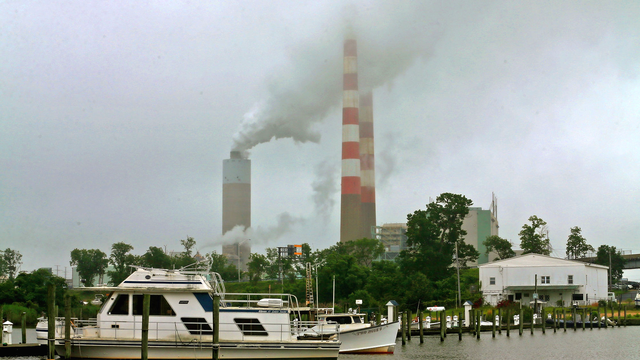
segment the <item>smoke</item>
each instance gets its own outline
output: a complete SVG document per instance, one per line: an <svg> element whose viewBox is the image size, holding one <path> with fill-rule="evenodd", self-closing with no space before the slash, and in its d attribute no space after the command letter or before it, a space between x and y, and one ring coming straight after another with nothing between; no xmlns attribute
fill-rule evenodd
<svg viewBox="0 0 640 360"><path fill-rule="evenodd" d="M291 232L294 226L304 224L305 220L302 218L291 216L289 213L285 212L277 215L277 221L275 226L261 227L263 226L253 227L248 229L241 225L235 226L232 230L228 231L216 240L213 242L219 244L234 244L249 239L252 245L263 244L267 244L275 241L281 238L285 235Z"/></svg>
<svg viewBox="0 0 640 360"><path fill-rule="evenodd" d="M429 20L429 16L436 17L438 5L416 1L406 1L403 5L396 2L383 2L376 4L355 2L329 13L322 29L291 50L289 65L275 72L268 85L269 93L267 98L259 101L245 114L237 132L233 137L232 149L246 151L261 143L269 142L273 139L291 138L295 143L319 142L321 137L313 125L323 120L329 112L341 106L342 88L342 46L347 28L357 36L359 52L359 74L360 89L374 89L385 84L391 86L394 78L401 74L419 58L429 58L440 33L440 23Z"/></svg>
<svg viewBox="0 0 640 360"><path fill-rule="evenodd" d="M325 159L325 160L317 164L315 170L315 175L316 179L312 184L313 192L313 198L315 205L316 213L321 216L324 222L327 223L332 212L335 201L334 195L339 191L336 181L338 174L339 167L338 169L339 162L328 160L330 159Z"/></svg>

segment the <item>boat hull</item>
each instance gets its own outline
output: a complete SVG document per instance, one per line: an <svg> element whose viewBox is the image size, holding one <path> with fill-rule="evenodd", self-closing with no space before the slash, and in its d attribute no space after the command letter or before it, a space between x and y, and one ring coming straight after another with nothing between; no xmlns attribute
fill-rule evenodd
<svg viewBox="0 0 640 360"><path fill-rule="evenodd" d="M265 343L237 342L224 342L219 344L218 359L337 359L340 343L336 342L298 343L299 342ZM88 359L141 359L141 341L106 340L100 339L72 339L71 344L71 358ZM211 359L213 350L211 343L192 342L188 343L178 343L171 341L148 341L148 359ZM65 356L64 340L56 340L56 352L61 356Z"/></svg>
<svg viewBox="0 0 640 360"><path fill-rule="evenodd" d="M395 347L397 334L399 329L399 323L396 322L387 324L343 332L339 334L342 344L340 348L340 353L349 354L393 354Z"/></svg>

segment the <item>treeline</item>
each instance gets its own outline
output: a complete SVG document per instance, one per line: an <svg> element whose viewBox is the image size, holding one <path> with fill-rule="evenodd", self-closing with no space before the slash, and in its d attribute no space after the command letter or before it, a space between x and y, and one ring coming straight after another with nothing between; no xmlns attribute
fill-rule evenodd
<svg viewBox="0 0 640 360"><path fill-rule="evenodd" d="M622 278L625 261L621 251L614 246L606 245L600 245L596 251L592 245L588 244L586 239L582 234L582 228L575 226L570 229L570 234L567 239L565 252L567 259L581 259L587 257L595 252L595 263L606 266L610 266L611 278L616 282ZM547 226L547 222L534 215L528 218L529 224L524 224L519 234L520 240L520 247L523 251L522 254L534 253L546 255L551 255L553 249L549 237L549 232ZM513 248L513 243L506 239L494 235L488 237L483 243L488 253L494 251L498 256L490 261L493 261L514 257L516 254Z"/></svg>
<svg viewBox="0 0 640 360"><path fill-rule="evenodd" d="M132 254L133 246L123 242L114 243L111 247L111 252L109 256L98 249L75 249L70 253L71 258L70 265L75 266L78 273L86 287L94 286L104 283L104 274L108 275L107 285L118 285L132 273L131 265L154 268L169 269L178 269L199 261L208 260L212 263L211 270L219 273L227 280L237 280L238 276L237 267L229 263L225 256L214 251L208 254L202 255L192 253L196 243L193 237L188 237L184 240L179 240L185 251L173 254L168 254L160 247L151 246L143 255ZM109 270L110 264L113 270ZM98 284L94 283L97 279Z"/></svg>

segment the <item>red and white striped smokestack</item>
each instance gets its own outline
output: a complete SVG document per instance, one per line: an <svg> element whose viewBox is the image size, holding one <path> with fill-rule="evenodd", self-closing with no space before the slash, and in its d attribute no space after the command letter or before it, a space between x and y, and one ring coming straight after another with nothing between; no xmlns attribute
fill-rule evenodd
<svg viewBox="0 0 640 360"><path fill-rule="evenodd" d="M357 67L357 45L355 39L347 38L344 43L343 99L342 154L341 209L340 242L344 242L358 239L362 237L362 233L360 224L361 216L360 152L359 145L360 138L359 131L359 101Z"/></svg>
<svg viewBox="0 0 640 360"><path fill-rule="evenodd" d="M373 232L376 225L375 183L374 140L373 127L372 91L368 91L360 95L359 108L360 159L361 177L361 217L362 237L371 238L376 238Z"/></svg>

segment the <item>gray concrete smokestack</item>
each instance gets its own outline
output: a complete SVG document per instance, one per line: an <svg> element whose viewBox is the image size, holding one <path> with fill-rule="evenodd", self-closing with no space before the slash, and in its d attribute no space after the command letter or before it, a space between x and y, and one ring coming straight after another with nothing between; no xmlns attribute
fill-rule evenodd
<svg viewBox="0 0 640 360"><path fill-rule="evenodd" d="M222 224L222 230L223 234L231 230L236 226L241 225L248 229L251 225L251 161L245 157L240 151L231 151L230 158L223 161L223 198L222 211L223 215ZM231 263L239 267L241 270L246 271L251 249L249 239L237 239L231 244L223 244L222 253L228 258Z"/></svg>

